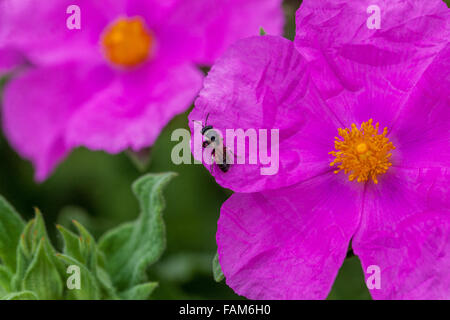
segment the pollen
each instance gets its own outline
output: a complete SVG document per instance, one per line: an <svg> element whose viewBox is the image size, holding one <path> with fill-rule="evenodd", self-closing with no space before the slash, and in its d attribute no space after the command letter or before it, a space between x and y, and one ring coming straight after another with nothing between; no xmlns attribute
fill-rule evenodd
<svg viewBox="0 0 450 320"><path fill-rule="evenodd" d="M343 129L339 127L338 132L339 136L335 137L334 146L335 150L330 152L335 158L329 165L337 167L334 173L338 173L342 171L347 174L350 181L365 182L371 178L376 185L378 182L377 176L385 173L392 165L390 158L392 155L391 150L395 149L394 145L389 140L386 136L388 132L388 128L384 128L383 132L379 134L379 122L374 127L372 118L364 123L358 128L355 123L351 125L351 129L347 128Z"/></svg>
<svg viewBox="0 0 450 320"><path fill-rule="evenodd" d="M131 18L120 18L105 29L102 35L101 42L106 58L113 64L122 67L133 67L142 63L148 59L154 51L155 41L153 34L146 28L145 23L141 18L137 17Z"/></svg>

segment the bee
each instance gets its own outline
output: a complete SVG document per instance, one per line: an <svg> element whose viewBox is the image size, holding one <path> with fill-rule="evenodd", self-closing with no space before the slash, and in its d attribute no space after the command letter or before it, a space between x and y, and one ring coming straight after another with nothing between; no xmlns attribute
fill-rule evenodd
<svg viewBox="0 0 450 320"><path fill-rule="evenodd" d="M202 144L202 148L206 148L211 145L213 149L211 154L214 159L214 161L217 165L221 171L225 173L229 171L231 164L227 162L227 157L230 157L229 152L223 142L221 135L214 129L212 125L207 125L208 118L209 116L209 112L206 118L205 124L202 128L201 133L205 139Z"/></svg>

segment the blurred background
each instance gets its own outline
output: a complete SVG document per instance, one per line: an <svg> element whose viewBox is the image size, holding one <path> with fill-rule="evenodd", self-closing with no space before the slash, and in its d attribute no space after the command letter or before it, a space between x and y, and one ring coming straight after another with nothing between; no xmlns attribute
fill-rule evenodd
<svg viewBox="0 0 450 320"><path fill-rule="evenodd" d="M33 177L33 170L30 163L20 158L10 147L0 131L0 193L13 204L26 220L33 216L33 207L39 207L44 215L50 235L57 246L61 250L61 241L54 228L56 223L69 227L72 218L82 222L97 238L111 227L136 218L139 212L138 204L131 190L131 185L138 177L147 172L158 172L173 171L179 174L169 185L165 191L166 207L164 214L167 231L167 248L161 260L148 270L151 281L158 281L160 285L153 295L152 299L241 299L224 282L216 283L213 278L211 264L216 250L215 233L221 205L232 193L218 186L207 170L200 165L174 165L170 160L171 149L177 142L170 142L170 133L177 128L187 128L187 115L189 111L173 119L163 132L151 151L151 162L145 170L140 171L127 154L113 155L81 149L75 150L45 183L35 184ZM361 266L357 257L346 258L328 299L371 299L365 285ZM301 1L295 0L287 0L284 4L286 19L285 37L294 39L295 31L294 17ZM0 92L3 84L4 80L0 84Z"/></svg>

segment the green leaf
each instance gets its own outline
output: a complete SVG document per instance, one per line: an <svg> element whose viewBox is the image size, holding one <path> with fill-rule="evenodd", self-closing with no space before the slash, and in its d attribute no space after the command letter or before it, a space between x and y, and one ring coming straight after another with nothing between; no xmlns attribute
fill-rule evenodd
<svg viewBox="0 0 450 320"><path fill-rule="evenodd" d="M95 240L91 234L79 223L73 219L73 223L79 231L80 237L80 251L84 259L82 260L89 270L93 271L94 273L97 265L97 246Z"/></svg>
<svg viewBox="0 0 450 320"><path fill-rule="evenodd" d="M216 282L220 282L225 278L218 260L218 254L217 252L213 259L212 263L213 275L214 279Z"/></svg>
<svg viewBox="0 0 450 320"><path fill-rule="evenodd" d="M260 28L260 36L262 36L266 35L266 34L265 30L261 27Z"/></svg>
<svg viewBox="0 0 450 320"><path fill-rule="evenodd" d="M43 243L43 247L45 251L47 256L51 261L57 269L61 276L64 275L65 271L64 267L59 260L55 257L56 252L49 239L46 229L44 220L42 214L39 209L35 208L35 218L28 222L24 229L21 240L19 244L23 252L22 253L25 257L26 265L30 263L32 259L36 256L37 249L40 242L44 239Z"/></svg>
<svg viewBox="0 0 450 320"><path fill-rule="evenodd" d="M23 233L25 242L23 243L26 254L34 254L42 238L49 239L46 230L45 223L43 219L42 215L39 210L35 207L35 218L29 221L26 226Z"/></svg>
<svg viewBox="0 0 450 320"><path fill-rule="evenodd" d="M98 266L97 269L97 277L98 283L103 294L104 299L112 299L114 300L119 299L115 289L111 280L108 273L102 267Z"/></svg>
<svg viewBox="0 0 450 320"><path fill-rule="evenodd" d="M34 293L30 291L22 291L20 292L14 292L2 297L1 300L38 300L38 298L35 293Z"/></svg>
<svg viewBox="0 0 450 320"><path fill-rule="evenodd" d="M54 258L55 251L49 242L42 215L36 208L35 210L36 214L35 218L31 220L26 224L20 237L19 245L17 246L16 255L16 271L11 283L11 289L17 291L22 291L22 281L24 278L28 268L32 261L36 257L38 245L44 238L44 248L50 260L59 264Z"/></svg>
<svg viewBox="0 0 450 320"><path fill-rule="evenodd" d="M59 225L57 227L64 239L64 255L57 255L58 258L66 264L66 266L75 265L80 268L81 278L81 289L68 289L68 297L72 299L100 299L101 294L100 290L100 286L105 290L108 295L114 297L114 288L108 286L108 280L102 272L98 271L97 260L97 246L93 237L81 224L74 220L72 222L76 227L80 235L79 236ZM101 276L100 283L98 283L98 272Z"/></svg>
<svg viewBox="0 0 450 320"><path fill-rule="evenodd" d="M158 285L158 283L156 282L150 282L138 285L137 285L126 291L121 295L123 299L128 300L147 300Z"/></svg>
<svg viewBox="0 0 450 320"><path fill-rule="evenodd" d="M22 282L22 286L23 290L29 290L35 292L39 299L48 300L61 299L63 290L62 281L54 263L53 264L53 259L48 256L44 247L46 239L42 238L38 245L36 253L26 272Z"/></svg>
<svg viewBox="0 0 450 320"><path fill-rule="evenodd" d="M68 281L70 281L71 274L67 274L67 279L66 283L67 291L67 296L69 299L86 300L96 300L100 299L100 289L98 285L95 277L93 273L83 264L71 257L64 254L58 254L57 257L67 265L65 266L78 266L80 269L80 289L69 289Z"/></svg>
<svg viewBox="0 0 450 320"><path fill-rule="evenodd" d="M64 243L63 253L66 255L70 256L79 261L84 262L83 256L81 252L80 245L80 237L75 234L69 230L60 225L57 225L56 227L63 237Z"/></svg>
<svg viewBox="0 0 450 320"><path fill-rule="evenodd" d="M59 225L58 224L57 228L63 236L64 242L64 253L67 255L72 257L87 266L86 267L90 270L95 273L97 265L97 258L98 254L102 255L102 253L98 253L96 244L95 240L91 234L81 224L74 220L73 219L73 223L79 231L80 236L78 236L72 232Z"/></svg>
<svg viewBox="0 0 450 320"><path fill-rule="evenodd" d="M2 289L7 292L11 291L11 286L10 288L11 280L13 275L7 267L3 265L0 265L0 289Z"/></svg>
<svg viewBox="0 0 450 320"><path fill-rule="evenodd" d="M151 174L143 176L134 183L132 188L140 203L141 213L138 219L132 223L128 223L110 231L99 240L99 248L104 252L106 259L106 268L111 277L114 284L122 291L130 288L146 280L145 270L150 265L156 262L162 254L165 248L165 228L162 216L162 212L165 205L162 193L163 187L176 175L173 173L165 173L161 174Z"/></svg>
<svg viewBox="0 0 450 320"><path fill-rule="evenodd" d="M15 291L20 291L22 286L22 281L25 275L25 273L30 263L32 258L30 253L25 252L25 238L23 234L20 239L20 243L17 248L17 264L16 271L11 281L11 289Z"/></svg>
<svg viewBox="0 0 450 320"><path fill-rule="evenodd" d="M16 249L19 242L20 236L25 225L24 221L22 219L17 213L13 207L0 195L0 258L3 262L11 271L15 271L16 267Z"/></svg>

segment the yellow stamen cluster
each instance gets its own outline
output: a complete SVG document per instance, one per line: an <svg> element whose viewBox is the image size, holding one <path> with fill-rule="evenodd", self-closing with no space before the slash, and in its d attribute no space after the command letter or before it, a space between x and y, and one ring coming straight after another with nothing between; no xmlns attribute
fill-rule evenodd
<svg viewBox="0 0 450 320"><path fill-rule="evenodd" d="M338 129L339 137L335 137L335 151L329 152L336 158L330 164L330 166L337 166L338 169L333 172L337 173L343 170L345 174L349 174L349 180L352 181L356 179L359 182L364 182L371 178L376 185L378 182L377 176L386 172L392 164L390 160L391 155L390 150L396 149L386 136L388 129L385 127L382 133L378 133L380 123L376 123L375 128L372 123L373 121L371 118L369 121L363 122L359 128L354 124L351 125L351 129Z"/></svg>
<svg viewBox="0 0 450 320"><path fill-rule="evenodd" d="M120 18L113 24L107 27L103 33L101 41L105 55L109 61L116 65L123 67L133 67L145 61L153 51L155 42L154 38L150 32L146 29L144 21L137 17L132 18Z"/></svg>

